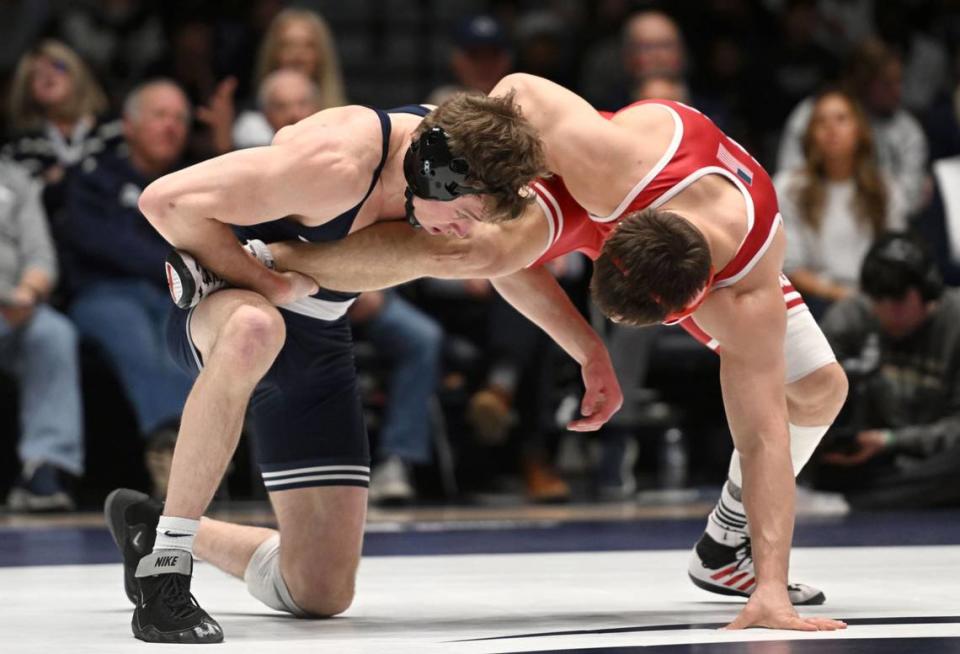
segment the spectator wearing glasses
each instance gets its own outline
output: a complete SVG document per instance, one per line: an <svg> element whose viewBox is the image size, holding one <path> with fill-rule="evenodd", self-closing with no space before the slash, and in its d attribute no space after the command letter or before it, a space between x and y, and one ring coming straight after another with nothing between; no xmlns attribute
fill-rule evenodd
<svg viewBox="0 0 960 654"><path fill-rule="evenodd" d="M87 66L75 52L59 41L47 39L21 57L14 74L8 101L10 121L14 131L13 138L3 147L3 155L17 162L46 184L44 199L48 213L56 211L62 203L63 181L66 170L88 157L116 147L122 140L122 129L119 121L103 119L107 104L106 97Z"/></svg>

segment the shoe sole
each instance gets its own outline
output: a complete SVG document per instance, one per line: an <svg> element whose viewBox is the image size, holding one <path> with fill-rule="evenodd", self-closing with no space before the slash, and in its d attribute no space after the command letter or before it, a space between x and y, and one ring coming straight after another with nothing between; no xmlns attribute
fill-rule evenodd
<svg viewBox="0 0 960 654"><path fill-rule="evenodd" d="M128 580L127 569L127 563L125 559L125 554L127 547L125 530L126 522L125 512L128 507L137 502L150 499L147 495L128 489L116 489L107 496L104 505L104 517L108 530L124 561L124 588L130 603L137 604L137 594L133 579ZM137 498L127 502L120 501L120 495L136 493ZM121 532L124 536L121 542Z"/></svg>
<svg viewBox="0 0 960 654"><path fill-rule="evenodd" d="M748 593L720 586L713 585L698 578L688 572L688 577L694 585L708 592L716 594L746 598L751 597ZM825 603L825 596L822 591L803 602L794 603L795 606L806 606L821 605Z"/></svg>
<svg viewBox="0 0 960 654"><path fill-rule="evenodd" d="M133 635L139 640L150 643L173 644L213 644L220 643L224 640L222 630L207 636L198 636L193 629L176 632L161 632L155 626L139 627L135 611L131 624Z"/></svg>
<svg viewBox="0 0 960 654"><path fill-rule="evenodd" d="M167 256L165 262L165 270L169 292L174 303L180 308L185 310L193 307L197 302L196 293L197 289L195 280L189 266L182 256L176 250L172 250Z"/></svg>

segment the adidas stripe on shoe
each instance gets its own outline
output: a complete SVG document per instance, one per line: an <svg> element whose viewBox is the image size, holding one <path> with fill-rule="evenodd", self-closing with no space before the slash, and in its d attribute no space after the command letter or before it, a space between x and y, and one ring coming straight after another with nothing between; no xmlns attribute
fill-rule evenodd
<svg viewBox="0 0 960 654"><path fill-rule="evenodd" d="M756 579L749 537L740 546L727 546L717 542L710 535L705 533L695 547L689 560L688 575L692 582L700 588L713 593L732 596L749 597L756 588ZM788 594L793 605L819 605L825 603L825 594L820 590L805 584L789 583Z"/></svg>

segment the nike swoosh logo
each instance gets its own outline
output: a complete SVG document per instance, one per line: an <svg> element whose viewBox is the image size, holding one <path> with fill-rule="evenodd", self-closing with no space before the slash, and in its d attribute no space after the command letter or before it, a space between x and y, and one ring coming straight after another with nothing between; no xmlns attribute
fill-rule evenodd
<svg viewBox="0 0 960 654"><path fill-rule="evenodd" d="M187 537L191 536L191 534L187 534L175 533L167 531L163 531L165 532L162 532L164 536L174 538L178 538Z"/></svg>
<svg viewBox="0 0 960 654"><path fill-rule="evenodd" d="M143 532L137 532L131 540L133 547L138 550L142 548L140 542Z"/></svg>

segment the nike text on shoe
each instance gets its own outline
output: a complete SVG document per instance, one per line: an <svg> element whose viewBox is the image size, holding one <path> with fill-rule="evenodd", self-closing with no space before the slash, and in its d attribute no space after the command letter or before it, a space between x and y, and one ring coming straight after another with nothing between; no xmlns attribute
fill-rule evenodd
<svg viewBox="0 0 960 654"><path fill-rule="evenodd" d="M162 504L148 495L129 489L118 489L109 494L105 502L104 511L106 524L123 558L124 570L124 588L131 603L136 604L137 600L135 573L140 559L153 550L157 525L162 512Z"/></svg>
<svg viewBox="0 0 960 654"><path fill-rule="evenodd" d="M749 537L740 546L728 546L717 542L708 534L704 534L694 549L689 560L688 575L694 584L704 590L718 594L745 597L749 597L756 588L756 580ZM804 584L790 583L788 587L788 594L793 605L820 605L826 601L823 591Z"/></svg>
<svg viewBox="0 0 960 654"><path fill-rule="evenodd" d="M193 562L192 556L187 552L176 550L159 550L142 558L137 567L136 576L138 595L131 626L135 637L146 642L195 644L218 643L224 639L220 625L201 608L190 591Z"/></svg>

